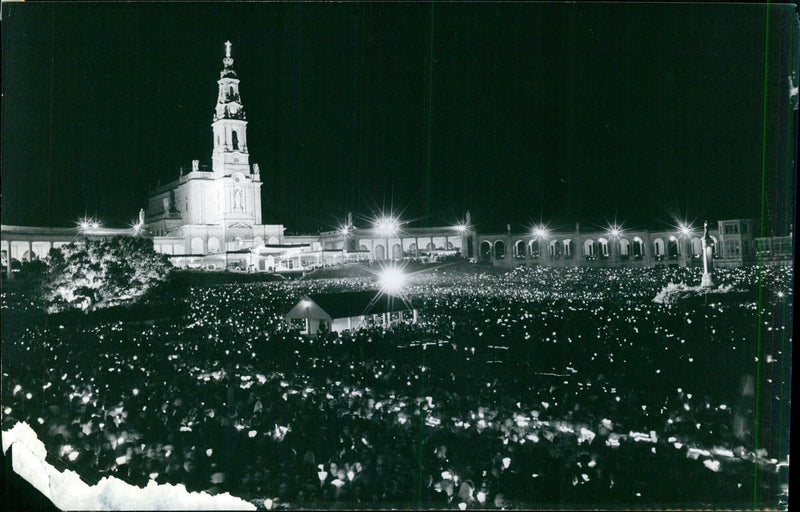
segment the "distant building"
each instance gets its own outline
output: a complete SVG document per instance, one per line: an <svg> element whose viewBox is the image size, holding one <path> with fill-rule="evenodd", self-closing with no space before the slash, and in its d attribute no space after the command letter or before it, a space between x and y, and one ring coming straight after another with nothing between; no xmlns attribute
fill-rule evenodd
<svg viewBox="0 0 800 512"><path fill-rule="evenodd" d="M402 299L374 291L306 295L291 308L284 317L288 327L307 335L313 336L321 332L342 332L346 330L354 331L362 328L382 325L387 326L400 321L409 321L416 322L418 311L413 306Z"/></svg>

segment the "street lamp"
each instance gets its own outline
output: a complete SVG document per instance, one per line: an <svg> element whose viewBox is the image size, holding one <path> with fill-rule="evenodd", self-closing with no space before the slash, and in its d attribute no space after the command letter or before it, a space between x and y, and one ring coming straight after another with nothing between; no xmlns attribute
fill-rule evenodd
<svg viewBox="0 0 800 512"><path fill-rule="evenodd" d="M78 224L77 222L81 234L85 235L89 234L94 231L98 230L100 227L100 222L95 218L84 217L84 218L79 219Z"/></svg>
<svg viewBox="0 0 800 512"><path fill-rule="evenodd" d="M620 242L620 238L622 234L621 228L617 224L612 224L608 229L608 235L611 239L616 241L617 245L616 244L615 256L620 257L622 256L621 251Z"/></svg>
<svg viewBox="0 0 800 512"><path fill-rule="evenodd" d="M678 222L678 228L679 234L681 239L687 239L689 244L689 250L684 257L686 259L689 255L693 255L693 249L691 243L691 237L693 233L693 227L689 224L682 222Z"/></svg>
<svg viewBox="0 0 800 512"><path fill-rule="evenodd" d="M548 230L541 224L534 227L532 233L537 242L538 246L538 253L535 255L538 259L541 253L541 245L542 241L546 239L549 235ZM532 253L531 256L534 256Z"/></svg>
<svg viewBox="0 0 800 512"><path fill-rule="evenodd" d="M386 252L387 259L392 259L389 247L389 238L395 235L399 228L398 220L390 216L383 216L377 220L374 225L376 231L378 235L385 237L386 245Z"/></svg>

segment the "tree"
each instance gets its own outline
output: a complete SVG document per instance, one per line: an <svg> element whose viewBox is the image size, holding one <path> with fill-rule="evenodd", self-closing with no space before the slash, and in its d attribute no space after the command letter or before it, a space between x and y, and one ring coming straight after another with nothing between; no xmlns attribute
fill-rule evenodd
<svg viewBox="0 0 800 512"><path fill-rule="evenodd" d="M104 239L81 239L60 247L51 249L48 258L49 265L43 286L45 299L51 312L71 308L91 310L134 302L154 286L166 280L172 267L167 257L154 251L152 241L146 238L118 236Z"/></svg>

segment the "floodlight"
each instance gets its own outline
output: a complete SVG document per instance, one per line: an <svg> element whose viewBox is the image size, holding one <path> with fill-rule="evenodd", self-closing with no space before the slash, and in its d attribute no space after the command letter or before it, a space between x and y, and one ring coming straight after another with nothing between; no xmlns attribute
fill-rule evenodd
<svg viewBox="0 0 800 512"><path fill-rule="evenodd" d="M382 235L387 236L395 234L399 226L397 220L391 217L386 217L384 216L377 220L375 227L378 233Z"/></svg>
<svg viewBox="0 0 800 512"><path fill-rule="evenodd" d="M382 292L392 295L400 292L405 285L407 280L407 276L400 268L392 266L385 269L379 274L379 284Z"/></svg>

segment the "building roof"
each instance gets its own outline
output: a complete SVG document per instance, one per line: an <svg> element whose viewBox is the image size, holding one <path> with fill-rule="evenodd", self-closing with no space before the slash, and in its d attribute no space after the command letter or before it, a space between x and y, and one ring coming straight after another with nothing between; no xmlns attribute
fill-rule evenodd
<svg viewBox="0 0 800 512"><path fill-rule="evenodd" d="M312 294L304 297L288 312L287 317L304 300L309 299L333 319L350 317L371 314L380 314L388 312L410 311L417 306L397 297L389 296L374 290L367 291L320 294Z"/></svg>

